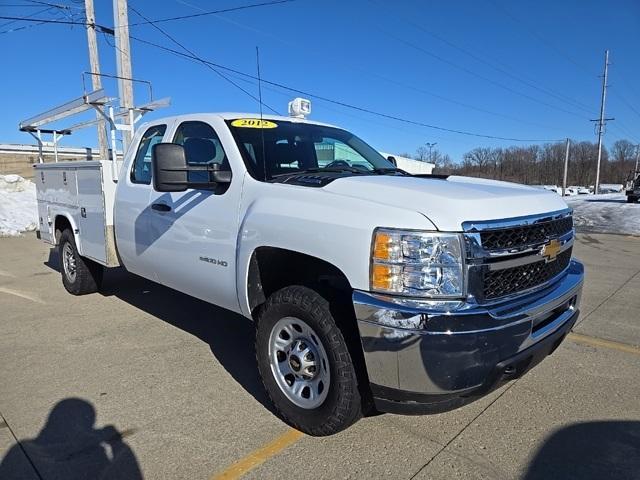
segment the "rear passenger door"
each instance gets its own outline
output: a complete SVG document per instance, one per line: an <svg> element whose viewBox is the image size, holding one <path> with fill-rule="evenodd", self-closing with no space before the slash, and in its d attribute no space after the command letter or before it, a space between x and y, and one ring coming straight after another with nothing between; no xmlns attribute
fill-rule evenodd
<svg viewBox="0 0 640 480"><path fill-rule="evenodd" d="M133 141L136 148L131 150L130 155L134 155L133 159L124 163L128 171L122 172L117 186L114 218L117 246L119 255L127 269L132 272L149 279L156 280L156 276L151 251L153 240L149 233L149 222L151 215L149 200L151 192L151 153L153 145L162 142L165 138L168 128L168 124L156 124L141 129Z"/></svg>
<svg viewBox="0 0 640 480"><path fill-rule="evenodd" d="M242 177L238 175L225 188L214 191L201 189L188 189L184 192L163 193L152 190L150 200L151 207L150 232L153 238L153 254L160 283L229 309L238 310L235 275L236 269L237 214L239 209ZM224 147L212 123L198 120L177 123L171 142L183 145L188 163L193 165L220 164L222 171L231 169L224 148L233 148L232 144ZM196 182L208 181L208 172L190 172L190 180ZM226 128L221 122L217 128Z"/></svg>

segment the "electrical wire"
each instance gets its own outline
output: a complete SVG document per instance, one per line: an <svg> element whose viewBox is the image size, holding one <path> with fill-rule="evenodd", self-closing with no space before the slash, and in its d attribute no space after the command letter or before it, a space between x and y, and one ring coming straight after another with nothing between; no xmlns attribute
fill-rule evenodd
<svg viewBox="0 0 640 480"><path fill-rule="evenodd" d="M344 67L365 75L369 77L374 77L390 84L440 100L460 107L498 117L503 118L527 125L550 130L559 130L560 128L547 124L543 124L523 119L477 106L418 87L381 74L376 71L369 71L350 62L339 61L340 59L333 60L340 62ZM238 27L246 29L255 33L267 36L290 48L300 49L301 45L284 40L279 36L242 23L236 20L232 20L223 16L216 16L221 20ZM197 6L183 0L174 0L177 2L192 8L205 11L202 7ZM309 46L304 46L305 53L309 54Z"/></svg>
<svg viewBox="0 0 640 480"><path fill-rule="evenodd" d="M187 19L205 16L231 12L254 8L267 6L271 6L288 3L296 2L298 0L275 0L272 1L246 5L217 10L209 11L193 14L171 17L154 20L147 20L143 22L134 23L130 23L128 27L149 24L154 24Z"/></svg>
<svg viewBox="0 0 640 480"><path fill-rule="evenodd" d="M350 109L404 123L441 131L445 131L462 135L484 138L520 142L553 142L562 141L562 139L525 139L484 134L456 129L448 128L436 125L404 118L352 104L288 86L278 82L267 80L262 77L261 81L266 84L285 90ZM232 73L255 80L258 80L256 76L189 54L186 54L162 45L134 36L129 37L138 42L187 58L193 59Z"/></svg>
<svg viewBox="0 0 640 480"><path fill-rule="evenodd" d="M387 12L402 22L406 23L436 39L452 48L485 65L535 90L582 110L590 114L594 114L592 108L585 104L572 98L548 88L538 85L536 80L529 78L527 81L526 77L512 73L505 66L495 59L491 62L437 34L420 24L405 17L395 14L395 10L387 9ZM382 7L376 0L368 0L371 4Z"/></svg>
<svg viewBox="0 0 640 480"><path fill-rule="evenodd" d="M257 102L262 106L267 108L277 115L280 115L277 111L268 105L262 102L262 99L255 96L229 78L217 69L203 60L197 55L173 37L163 29L157 25L155 21L151 21L134 7L129 4L129 8L136 14L147 21L152 26L159 31L166 37L182 49L226 81L228 82Z"/></svg>
<svg viewBox="0 0 640 480"><path fill-rule="evenodd" d="M585 119L584 115L566 109L549 103L514 89L502 83L480 74L464 66L458 64L426 49L414 43L408 41L390 32L380 29L384 34L396 40L397 41L439 61L458 69L470 75L481 79L487 82L514 94L556 110Z"/></svg>

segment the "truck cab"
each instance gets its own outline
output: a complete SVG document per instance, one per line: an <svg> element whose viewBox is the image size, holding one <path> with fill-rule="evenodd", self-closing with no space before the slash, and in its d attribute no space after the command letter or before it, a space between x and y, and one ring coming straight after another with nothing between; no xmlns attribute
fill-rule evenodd
<svg viewBox="0 0 640 480"><path fill-rule="evenodd" d="M524 374L558 346L577 320L584 274L582 264L571 256L575 234L571 211L557 194L512 183L453 176L408 174L395 166L357 136L341 128L300 118L234 113L203 113L164 118L140 126L114 180L109 178L110 162L93 162L83 176L75 174L73 187L58 188L62 172L80 171L73 163L35 166L43 177L37 188L43 238L61 249L63 282L69 293L82 294L99 290L102 268L123 265L128 271L241 314L255 321L257 367L279 417L294 427L313 435L329 435L344 429L368 412L433 413L457 408Z"/></svg>

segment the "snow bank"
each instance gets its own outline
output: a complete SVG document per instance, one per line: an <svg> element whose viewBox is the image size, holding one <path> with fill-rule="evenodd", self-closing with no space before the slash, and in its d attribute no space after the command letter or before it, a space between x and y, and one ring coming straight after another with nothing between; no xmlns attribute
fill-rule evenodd
<svg viewBox="0 0 640 480"><path fill-rule="evenodd" d="M34 231L37 227L37 215L36 188L34 183L25 179L18 175L0 175L0 237L7 236L19 236L20 232L29 231Z"/></svg>
<svg viewBox="0 0 640 480"><path fill-rule="evenodd" d="M626 203L626 195L619 193L612 194L592 195L585 195L563 198L574 210L574 222L578 230L600 233L615 233L640 235L640 203Z"/></svg>

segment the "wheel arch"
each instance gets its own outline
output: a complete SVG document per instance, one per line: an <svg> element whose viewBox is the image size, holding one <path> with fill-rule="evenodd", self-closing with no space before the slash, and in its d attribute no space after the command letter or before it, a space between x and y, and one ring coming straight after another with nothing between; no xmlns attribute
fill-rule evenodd
<svg viewBox="0 0 640 480"><path fill-rule="evenodd" d="M72 216L67 213L55 213L53 224L53 245L58 245L62 232L66 229L70 229L75 239L77 251L82 254L79 236L79 230Z"/></svg>
<svg viewBox="0 0 640 480"><path fill-rule="evenodd" d="M310 288L328 301L331 313L346 341L356 368L356 373L364 411L370 411L372 403L372 398L363 350L352 300L353 289L347 277L341 269L331 263L317 257L297 251L276 247L263 246L255 249L251 254L245 288L252 319L257 319L261 307L272 293L288 286L298 285Z"/></svg>

